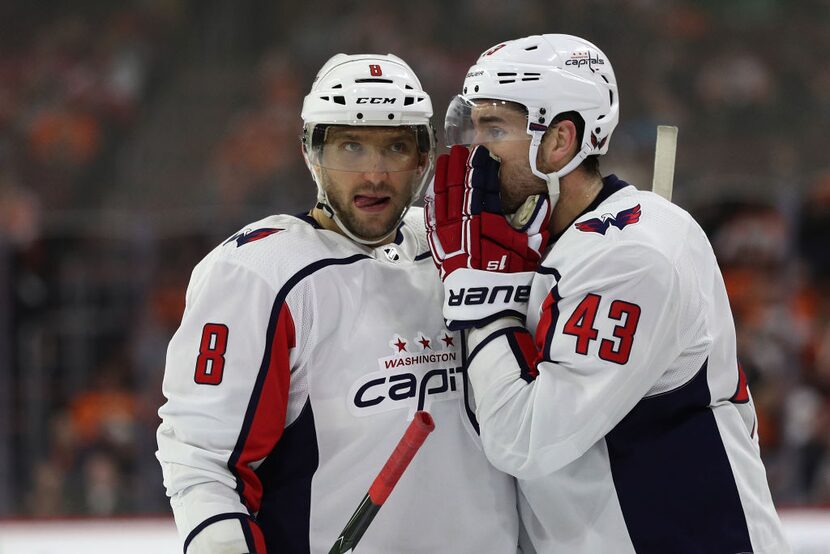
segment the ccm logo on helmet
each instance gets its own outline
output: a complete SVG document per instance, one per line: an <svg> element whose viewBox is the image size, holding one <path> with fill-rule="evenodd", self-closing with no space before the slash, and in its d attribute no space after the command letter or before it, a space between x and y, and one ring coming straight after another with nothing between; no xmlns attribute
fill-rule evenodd
<svg viewBox="0 0 830 554"><path fill-rule="evenodd" d="M356 101L357 104L394 104L396 100L395 98L371 97L358 97Z"/></svg>
<svg viewBox="0 0 830 554"><path fill-rule="evenodd" d="M502 285L493 287L471 287L468 289L462 288L457 291L449 290L448 306L472 305L493 304L500 301L506 304L513 302L523 303L527 303L529 299L531 287L529 285L523 286ZM503 299L499 300L499 294L503 295Z"/></svg>

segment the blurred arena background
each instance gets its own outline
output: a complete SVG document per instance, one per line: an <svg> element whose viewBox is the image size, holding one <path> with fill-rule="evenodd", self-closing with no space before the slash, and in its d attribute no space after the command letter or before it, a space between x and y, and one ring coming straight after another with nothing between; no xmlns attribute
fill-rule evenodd
<svg viewBox="0 0 830 554"><path fill-rule="evenodd" d="M458 92L466 70L483 50L505 39L545 32L575 33L596 42L611 58L620 85L622 117L602 169L642 186L650 186L655 126L662 123L680 126L674 201L694 214L710 236L726 278L738 330L739 349L758 410L762 451L775 501L784 513L796 508L820 515L830 502L830 0L667 0L365 1L75 0L7 1L0 3L0 552L24 552L1 541L5 524L55 518L167 516L169 509L153 453L166 345L179 323L189 272L202 255L245 223L277 212L298 213L311 207L315 189L299 154L300 105L317 69L335 52L392 52L409 61L432 96L439 130L448 100Z"/></svg>

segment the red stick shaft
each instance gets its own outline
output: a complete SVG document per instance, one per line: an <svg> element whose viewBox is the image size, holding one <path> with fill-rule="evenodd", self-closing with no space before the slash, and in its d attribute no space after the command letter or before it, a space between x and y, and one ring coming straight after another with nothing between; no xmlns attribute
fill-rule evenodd
<svg viewBox="0 0 830 554"><path fill-rule="evenodd" d="M407 467L429 433L433 431L435 426L430 413L423 411L418 411L398 444L350 519L328 554L341 554L351 552L359 541Z"/></svg>
<svg viewBox="0 0 830 554"><path fill-rule="evenodd" d="M377 505L382 505L387 498L414 456L427 437L436 427L430 414L425 411L418 411L415 415L413 420L410 424L390 457L370 487L368 494L372 502Z"/></svg>

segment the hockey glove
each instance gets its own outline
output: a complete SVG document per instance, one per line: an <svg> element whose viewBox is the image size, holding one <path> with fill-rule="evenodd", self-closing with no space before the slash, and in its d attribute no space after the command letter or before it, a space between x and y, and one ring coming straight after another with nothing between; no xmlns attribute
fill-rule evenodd
<svg viewBox="0 0 830 554"><path fill-rule="evenodd" d="M549 201L546 195L533 196L514 214L512 226L502 210L499 192L499 163L484 146L477 146L470 153L464 146L453 146L449 155L442 155L437 160L435 177L424 199L427 234L433 259L440 272L445 291L443 314L451 330L479 326L503 316L525 318L531 282L548 239Z"/></svg>

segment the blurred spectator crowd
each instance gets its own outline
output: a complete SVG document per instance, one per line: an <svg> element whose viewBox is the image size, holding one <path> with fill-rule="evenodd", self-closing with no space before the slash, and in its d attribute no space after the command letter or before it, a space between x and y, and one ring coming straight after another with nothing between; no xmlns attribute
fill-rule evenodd
<svg viewBox="0 0 830 554"><path fill-rule="evenodd" d="M246 222L272 213L308 210L315 193L299 152L300 106L317 69L335 52L392 52L409 61L432 96L439 136L444 110L479 53L502 40L534 33L566 32L592 39L611 57L620 87L622 118L601 168L645 188L650 184L655 124L668 123L680 126L675 201L695 215L709 235L723 269L738 332L738 347L760 418L760 440L774 496L780 506L830 504L830 212L830 164L825 136L830 126L830 3L826 0L590 0L578 3L543 0L391 3L377 1L239 2L264 15L235 52L232 60L248 77L195 169L202 178L180 185L201 200L191 207L202 215L172 226L151 209L166 202L159 192L139 194L122 219L105 216L109 194L122 188L116 163L169 92L180 68L210 66L209 49L181 49L187 38L221 29L219 2L147 0L120 3L84 2L72 10L56 2L0 8L0 284L7 274L0 315L9 321L1 372L14 384L7 409L9 446L0 462L13 470L7 515L127 514L163 512L167 507L153 453L165 349L180 319L190 269L209 249Z"/></svg>

